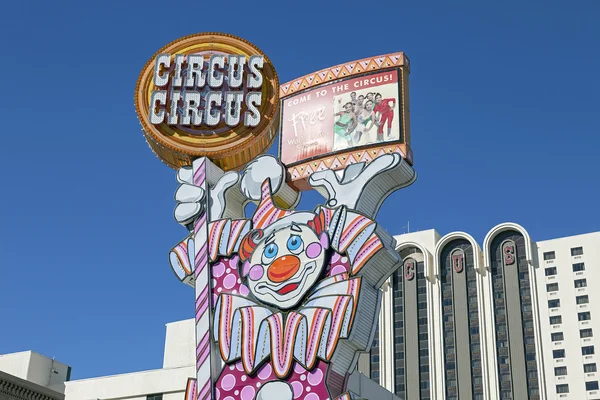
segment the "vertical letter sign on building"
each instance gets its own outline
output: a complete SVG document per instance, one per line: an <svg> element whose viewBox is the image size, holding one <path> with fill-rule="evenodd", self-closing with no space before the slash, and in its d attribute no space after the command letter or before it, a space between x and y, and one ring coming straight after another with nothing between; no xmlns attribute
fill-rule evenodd
<svg viewBox="0 0 600 400"><path fill-rule="evenodd" d="M380 286L402 263L393 239L374 220L386 196L416 180L408 144L408 110L406 92L407 59L401 53L357 62L332 69L337 77L343 67L350 80L319 73L308 83L279 85L275 71L267 56L250 43L230 35L211 33L187 36L164 47L145 65L136 87L135 104L146 140L160 159L177 171L175 219L188 230L188 236L173 248L169 255L172 269L181 281L195 288L196 375L187 382L186 400L209 399L311 400L368 398L369 394L352 392L351 385L359 354L370 350L381 302ZM279 130L279 94L284 96L283 139L281 159L263 155ZM295 211L302 190L317 189L327 198L312 211ZM293 168L303 171L320 157L324 166L294 175ZM255 202L258 208L250 215L245 214L245 204ZM317 90L301 94L300 87ZM289 97L293 91L302 97Z"/></svg>

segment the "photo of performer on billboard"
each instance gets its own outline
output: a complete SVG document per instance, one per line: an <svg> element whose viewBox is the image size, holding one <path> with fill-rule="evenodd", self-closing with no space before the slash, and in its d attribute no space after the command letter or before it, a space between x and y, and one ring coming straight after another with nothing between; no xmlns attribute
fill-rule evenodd
<svg viewBox="0 0 600 400"><path fill-rule="evenodd" d="M396 98L390 98L382 99L382 95L378 92L375 96L375 104L374 111L376 115L376 123L378 127L377 134L377 142L380 142L384 140L383 133L383 129L385 124L387 123L387 139L389 139L391 135L392 123L394 116L393 110L396 104Z"/></svg>
<svg viewBox="0 0 600 400"><path fill-rule="evenodd" d="M347 148L353 146L353 133L357 125L353 102L349 101L343 105L343 110L339 110L342 104L342 99L338 96L336 108L334 127L335 138L334 139L334 148Z"/></svg>
<svg viewBox="0 0 600 400"><path fill-rule="evenodd" d="M375 142L372 138L370 133L375 124L375 112L373 111L374 105L373 100L368 100L364 103L364 107L361 106L358 111L357 117L358 123L356 130L358 137L358 144L367 144Z"/></svg>
<svg viewBox="0 0 600 400"><path fill-rule="evenodd" d="M398 103L396 85L382 85L377 87L355 91L334 96L335 119L334 126L335 137L333 147L333 151L341 150L354 147L399 140L400 136L398 123L393 111ZM378 92L372 91L375 88Z"/></svg>

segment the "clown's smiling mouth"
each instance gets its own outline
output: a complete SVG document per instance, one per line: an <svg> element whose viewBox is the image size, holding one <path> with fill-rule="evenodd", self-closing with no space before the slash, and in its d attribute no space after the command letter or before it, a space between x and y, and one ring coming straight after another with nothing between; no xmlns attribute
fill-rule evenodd
<svg viewBox="0 0 600 400"><path fill-rule="evenodd" d="M314 272L317 265L315 261L313 261L307 264L302 273L298 278L284 282L278 285L274 286L267 283L263 283L256 286L256 291L262 294L267 294L268 292L275 293L279 295L285 295L294 291L304 284L303 283L307 276Z"/></svg>
<svg viewBox="0 0 600 400"><path fill-rule="evenodd" d="M284 295L297 289L299 285L298 283L290 283L292 284L288 284L281 289L277 291L278 294L283 295Z"/></svg>

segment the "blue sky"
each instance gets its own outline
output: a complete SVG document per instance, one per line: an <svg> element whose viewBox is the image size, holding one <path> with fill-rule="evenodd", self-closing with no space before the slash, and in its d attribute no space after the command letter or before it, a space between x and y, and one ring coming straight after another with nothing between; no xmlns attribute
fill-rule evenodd
<svg viewBox="0 0 600 400"><path fill-rule="evenodd" d="M410 220L411 230L437 229L441 234L456 230L469 231L479 242L495 224L511 220L526 227L534 241L600 230L600 167L597 162L600 143L600 85L598 44L600 39L600 1L454 2L393 1L333 3L307 0L293 7L287 2L239 2L186 2L186 8L166 9L167 1L138 1L109 1L7 2L0 17L2 144L0 148L0 354L31 349L73 366L73 379L160 368L166 322L193 317L193 290L177 282L168 264L168 250L187 234L172 218L175 173L157 160L143 140L132 100L137 76L148 59L165 44L187 34L209 31L231 32L256 44L271 58L282 82L335 64L384 53L405 51L411 60L410 88L412 137L418 180L413 186L395 193L382 208L379 221L393 234ZM307 195L301 205L312 208L317 196Z"/></svg>

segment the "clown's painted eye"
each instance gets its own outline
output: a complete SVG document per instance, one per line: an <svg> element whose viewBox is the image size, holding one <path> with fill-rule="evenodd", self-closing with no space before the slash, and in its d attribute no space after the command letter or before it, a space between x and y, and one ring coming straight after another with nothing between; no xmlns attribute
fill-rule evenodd
<svg viewBox="0 0 600 400"><path fill-rule="evenodd" d="M292 235L288 240L287 245L288 250L292 253L295 254L300 254L304 249L304 245L303 241L300 236L296 235Z"/></svg>
<svg viewBox="0 0 600 400"><path fill-rule="evenodd" d="M262 262L263 264L267 264L271 263L278 253L278 248L277 244L273 243L271 243L266 246L263 252L262 258Z"/></svg>

